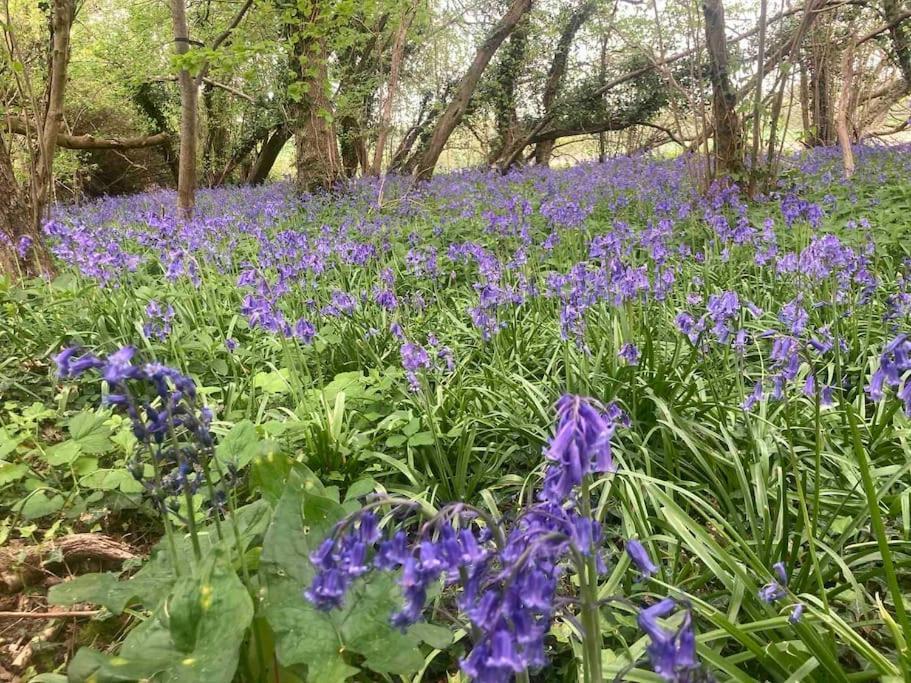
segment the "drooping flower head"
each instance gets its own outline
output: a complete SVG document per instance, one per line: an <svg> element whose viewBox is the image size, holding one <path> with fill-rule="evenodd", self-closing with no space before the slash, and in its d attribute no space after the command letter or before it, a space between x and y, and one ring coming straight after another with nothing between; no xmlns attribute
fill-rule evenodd
<svg viewBox="0 0 911 683"><path fill-rule="evenodd" d="M660 620L671 616L677 608L677 603L671 598L665 598L654 605L640 611L637 619L640 629L648 635L651 641L647 647L647 652L654 671L666 681L682 683L689 680L691 672L699 666L696 656L696 642L690 609L683 609L683 618L675 631L662 626Z"/></svg>
<svg viewBox="0 0 911 683"><path fill-rule="evenodd" d="M545 452L549 465L545 473L544 485L541 497L545 500L559 503L567 500L575 488L579 486L586 475L614 471L610 440L616 428L599 406L589 399L573 395L564 395L557 403L558 422L556 433Z"/></svg>

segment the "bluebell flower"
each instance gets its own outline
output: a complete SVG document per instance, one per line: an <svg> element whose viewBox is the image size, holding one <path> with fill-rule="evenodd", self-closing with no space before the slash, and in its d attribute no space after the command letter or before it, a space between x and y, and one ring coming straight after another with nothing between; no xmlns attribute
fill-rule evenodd
<svg viewBox="0 0 911 683"><path fill-rule="evenodd" d="M691 672L699 666L696 656L696 645L691 613L688 609L684 610L683 619L676 631L667 629L660 624L659 620L670 616L677 608L677 603L671 598L665 598L652 606L640 611L637 620L639 627L651 638L647 650L654 671L666 681L679 682L688 681Z"/></svg>
<svg viewBox="0 0 911 683"><path fill-rule="evenodd" d="M640 573L642 580L647 579L654 575L658 572L658 568L652 561L647 551L640 541L636 539L629 539L626 543L626 551L631 560Z"/></svg>
<svg viewBox="0 0 911 683"><path fill-rule="evenodd" d="M633 343L626 343L622 345L618 354L628 365L633 366L638 365L640 353L638 348Z"/></svg>
<svg viewBox="0 0 911 683"><path fill-rule="evenodd" d="M616 427L596 405L589 400L579 396L565 395L557 403L558 420L557 431L545 452L546 458L550 463L545 473L542 499L554 502L565 501L573 489L581 484L583 477L593 472L602 473L614 471L610 441Z"/></svg>

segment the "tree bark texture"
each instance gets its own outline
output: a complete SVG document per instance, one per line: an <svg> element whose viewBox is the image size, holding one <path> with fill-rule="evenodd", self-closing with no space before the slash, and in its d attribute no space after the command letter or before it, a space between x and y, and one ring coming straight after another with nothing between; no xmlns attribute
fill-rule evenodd
<svg viewBox="0 0 911 683"><path fill-rule="evenodd" d="M392 48L389 74L380 112L377 138L370 170L371 174L377 176L381 174L383 156L387 139L391 128L392 110L397 91L401 68L404 60L407 34L418 7L418 1L415 0L405 13L399 25L396 30Z"/></svg>
<svg viewBox="0 0 911 683"><path fill-rule="evenodd" d="M480 80L490 61L501 45L531 8L532 0L513 0L509 8L475 53L473 60L460 82L452 99L436 123L426 145L422 150L415 168L415 177L420 180L429 180L432 176L437 163L452 133L461 121Z"/></svg>
<svg viewBox="0 0 911 683"><path fill-rule="evenodd" d="M837 136L842 155L845 178L851 179L855 170L855 163L852 146L852 137L850 129L850 122L853 114L854 102L853 82L854 78L854 45L850 44L843 50L842 61L842 87L838 101L836 119L836 128Z"/></svg>
<svg viewBox="0 0 911 683"><path fill-rule="evenodd" d="M817 22L807 52L807 93L809 97L808 110L810 117L810 128L807 132L807 145L812 146L824 146L833 145L836 140L833 89L833 73L834 47L831 41L832 36L825 22Z"/></svg>
<svg viewBox="0 0 911 683"><path fill-rule="evenodd" d="M595 2L586 2L571 14L560 35L548 73L542 97L542 109L545 114L549 114L552 110L566 73L571 45L577 33L594 12L597 6ZM549 165L555 142L549 139L536 145L534 154L535 162L540 165Z"/></svg>
<svg viewBox="0 0 911 683"><path fill-rule="evenodd" d="M303 84L301 97L292 108L296 153L296 181L300 191L309 192L321 189L330 189L342 174L342 169L335 128L332 118L332 108L328 93L329 87L327 63L328 53L326 38L313 28L318 24L320 17L319 3L314 3L309 16L302 17L300 29L293 47L292 70L299 82Z"/></svg>
<svg viewBox="0 0 911 683"><path fill-rule="evenodd" d="M75 0L54 0L51 9L51 50L49 64L49 78L47 89L46 108L40 132L35 177L32 211L35 233L38 234L47 216L47 209L53 189L53 167L58 137L63 120L66 83L70 56L70 35L75 12Z"/></svg>
<svg viewBox="0 0 911 683"><path fill-rule="evenodd" d="M189 220L192 216L195 206L195 195L197 180L197 130L198 108L198 87L195 79L186 68L180 70L178 77L181 106L178 185L178 215L183 220ZM190 42L185 0L171 0L172 27L174 38L174 51L179 56L185 55L189 50Z"/></svg>
<svg viewBox="0 0 911 683"><path fill-rule="evenodd" d="M252 185L262 184L266 180L280 153L292 135L286 126L282 125L274 130L264 142L261 149L246 178L246 183Z"/></svg>
<svg viewBox="0 0 911 683"><path fill-rule="evenodd" d="M718 174L729 175L740 173L743 166L743 141L741 125L736 111L737 95L730 78L728 63L728 55L725 28L725 18L723 0L703 0L703 13L713 95L714 153L715 169Z"/></svg>

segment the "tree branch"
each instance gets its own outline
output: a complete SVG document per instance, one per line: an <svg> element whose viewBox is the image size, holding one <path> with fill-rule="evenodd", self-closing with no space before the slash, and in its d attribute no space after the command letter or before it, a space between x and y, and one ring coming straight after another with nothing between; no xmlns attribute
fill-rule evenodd
<svg viewBox="0 0 911 683"><path fill-rule="evenodd" d="M72 135L58 132L56 139L56 145L63 148L77 150L122 150L154 147L169 142L171 136L167 133L161 132L152 135L122 138L97 138L90 134ZM21 135L36 135L36 130L34 126L29 127L23 119L15 117L6 117L6 126L10 132Z"/></svg>

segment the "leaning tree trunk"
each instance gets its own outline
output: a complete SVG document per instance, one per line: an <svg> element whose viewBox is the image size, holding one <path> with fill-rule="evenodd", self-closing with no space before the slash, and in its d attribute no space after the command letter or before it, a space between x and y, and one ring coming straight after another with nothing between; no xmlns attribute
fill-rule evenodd
<svg viewBox="0 0 911 683"><path fill-rule="evenodd" d="M245 178L246 183L252 185L262 184L267 178L276 161L278 156L291 136L290 131L283 125L272 131L264 143L256 159Z"/></svg>
<svg viewBox="0 0 911 683"><path fill-rule="evenodd" d="M703 0L703 12L713 94L714 159L716 172L722 175L732 175L741 173L743 165L743 143L741 126L735 109L737 96L729 75L724 9L723 0Z"/></svg>
<svg viewBox="0 0 911 683"><path fill-rule="evenodd" d="M594 12L597 7L596 3L590 0L582 5L571 14L561 33L548 73L542 97L542 108L546 116L551 113L558 94L566 73L571 45L576 35L583 25ZM535 145L534 156L536 164L545 166L549 165L555 143L552 139ZM603 154L600 150L603 145L603 138L599 138L599 160ZM604 59L604 51L602 47L602 66Z"/></svg>
<svg viewBox="0 0 911 683"><path fill-rule="evenodd" d="M197 146L198 90L195 80L187 68L181 68L178 77L181 106L178 185L178 215L183 220L189 220L192 216L195 206L195 196L197 180L196 160ZM174 36L174 53L181 57L189 51L189 33L185 0L171 0L172 27Z"/></svg>
<svg viewBox="0 0 911 683"><path fill-rule="evenodd" d="M420 180L429 180L432 176L437 163L452 133L461 121L480 80L490 61L502 43L531 8L532 0L513 0L509 8L476 52L473 61L461 80L453 98L437 122L426 145L422 150L415 168L415 177Z"/></svg>
<svg viewBox="0 0 911 683"><path fill-rule="evenodd" d="M51 272L52 268L50 257L35 222L31 218L20 186L15 177L9 153L4 140L0 136L0 274L15 279L22 275L32 275Z"/></svg>

